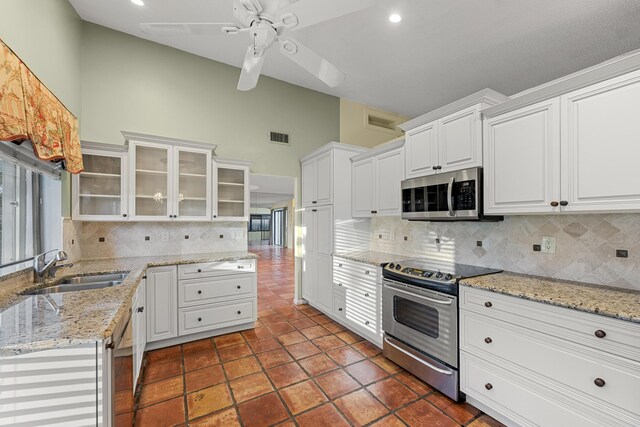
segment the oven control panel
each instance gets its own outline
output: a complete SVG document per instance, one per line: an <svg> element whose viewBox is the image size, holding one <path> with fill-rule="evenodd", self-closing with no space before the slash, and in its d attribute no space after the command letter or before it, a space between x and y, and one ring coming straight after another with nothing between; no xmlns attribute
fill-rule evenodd
<svg viewBox="0 0 640 427"><path fill-rule="evenodd" d="M455 281L455 277L451 274L439 271L425 270L410 267L402 266L401 264L392 263L385 265L385 269L393 272L397 274L400 274L412 277L435 280L444 282Z"/></svg>

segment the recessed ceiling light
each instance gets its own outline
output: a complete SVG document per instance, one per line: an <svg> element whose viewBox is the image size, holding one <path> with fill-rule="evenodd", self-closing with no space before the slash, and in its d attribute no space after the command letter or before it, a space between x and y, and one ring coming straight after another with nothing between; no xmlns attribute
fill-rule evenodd
<svg viewBox="0 0 640 427"><path fill-rule="evenodd" d="M389 21L393 23L398 23L402 21L402 17L398 14L391 14L389 17Z"/></svg>
<svg viewBox="0 0 640 427"><path fill-rule="evenodd" d="M131 0L132 3L139 6L144 6L144 4L143 0Z"/></svg>

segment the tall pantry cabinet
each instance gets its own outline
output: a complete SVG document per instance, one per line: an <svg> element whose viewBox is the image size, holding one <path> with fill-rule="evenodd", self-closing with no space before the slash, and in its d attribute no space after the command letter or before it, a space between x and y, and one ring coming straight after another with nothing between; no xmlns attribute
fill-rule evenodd
<svg viewBox="0 0 640 427"><path fill-rule="evenodd" d="M334 142L320 148L301 159L302 177L302 236L302 298L312 305L326 312L332 313L332 256L335 251L355 250L368 248L369 220L351 220L351 157L367 150L363 148Z"/></svg>

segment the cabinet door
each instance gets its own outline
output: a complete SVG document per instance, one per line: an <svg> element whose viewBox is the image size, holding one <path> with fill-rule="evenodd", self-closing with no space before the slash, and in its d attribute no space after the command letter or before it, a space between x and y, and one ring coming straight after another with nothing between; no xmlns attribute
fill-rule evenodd
<svg viewBox="0 0 640 427"><path fill-rule="evenodd" d="M560 115L558 98L543 102L485 120L484 149L485 212L489 214L559 213L559 206L554 207L550 203L559 201L560 181Z"/></svg>
<svg viewBox="0 0 640 427"><path fill-rule="evenodd" d="M173 211L178 220L187 221L207 221L211 219L211 151L176 148L175 153L176 163L175 168L177 172L175 176L174 208Z"/></svg>
<svg viewBox="0 0 640 427"><path fill-rule="evenodd" d="M318 205L327 205L333 203L333 162L332 160L333 152L331 151L317 157L316 162L316 200Z"/></svg>
<svg viewBox="0 0 640 427"><path fill-rule="evenodd" d="M316 270L317 255L316 246L316 226L315 228L316 217L315 213L310 209L305 209L302 213L302 243L303 247L302 268L302 298L311 303L315 303L316 293L316 285L317 281Z"/></svg>
<svg viewBox="0 0 640 427"><path fill-rule="evenodd" d="M158 221L163 220L171 220L173 214L172 210L173 206L172 198L173 190L173 147L149 143L132 142L130 146L131 180L130 192L131 196L130 202L132 219L139 221L148 220Z"/></svg>
<svg viewBox="0 0 640 427"><path fill-rule="evenodd" d="M406 133L405 151L406 165L406 178L413 178L435 174L434 166L438 166L438 149L436 129L436 123L431 123Z"/></svg>
<svg viewBox="0 0 640 427"><path fill-rule="evenodd" d="M400 216L402 208L401 191L401 182L404 178L404 164L405 158L403 149L398 149L377 157L376 164L376 194L378 215L391 216Z"/></svg>
<svg viewBox="0 0 640 427"><path fill-rule="evenodd" d="M89 150L85 150L83 154L84 170L81 174L73 175L73 219L89 221L122 221L128 219L127 204L127 161L126 153L112 153Z"/></svg>
<svg viewBox="0 0 640 427"><path fill-rule="evenodd" d="M169 266L165 267L157 267L147 270L146 294L147 330L147 342L152 342L172 338L177 336L177 311L178 307L177 294L177 271L175 266Z"/></svg>
<svg viewBox="0 0 640 427"><path fill-rule="evenodd" d="M480 105L463 110L438 121L438 151L440 172L445 172L480 166L482 166L482 124L481 120Z"/></svg>
<svg viewBox="0 0 640 427"><path fill-rule="evenodd" d="M569 204L562 211L619 211L640 209L640 169L637 164L640 157L640 70L626 75L570 93L562 97L562 198Z"/></svg>
<svg viewBox="0 0 640 427"><path fill-rule="evenodd" d="M317 203L317 193L316 189L317 181L317 164L316 159L311 159L301 164L302 172L302 207L310 207Z"/></svg>
<svg viewBox="0 0 640 427"><path fill-rule="evenodd" d="M370 158L352 164L352 217L372 217L375 213L375 204L374 189L375 183L374 158Z"/></svg>
<svg viewBox="0 0 640 427"><path fill-rule="evenodd" d="M316 260L316 275L317 279L316 292L316 304L326 312L331 313L333 309L333 292L332 269L332 256L318 253Z"/></svg>
<svg viewBox="0 0 640 427"><path fill-rule="evenodd" d="M133 347L133 383L134 385L133 390L135 395L138 379L141 372L143 358L146 345L146 317L147 313L145 311L146 294L145 290L146 286L146 279L143 279L138 288L132 305L132 329L133 335L132 339Z"/></svg>
<svg viewBox="0 0 640 427"><path fill-rule="evenodd" d="M221 221L248 221L249 217L249 182L250 176L249 167L237 165L233 165L218 163L216 166L216 188L213 195L215 208L213 214L213 219Z"/></svg>
<svg viewBox="0 0 640 427"><path fill-rule="evenodd" d="M315 216L313 230L313 238L315 242L315 249L318 254L328 256L332 256L333 252L333 206L324 206L312 209L312 212Z"/></svg>

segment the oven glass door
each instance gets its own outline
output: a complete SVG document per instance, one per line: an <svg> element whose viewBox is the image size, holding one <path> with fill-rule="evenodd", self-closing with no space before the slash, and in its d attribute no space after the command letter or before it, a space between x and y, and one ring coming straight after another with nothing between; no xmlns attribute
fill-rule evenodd
<svg viewBox="0 0 640 427"><path fill-rule="evenodd" d="M452 367L457 368L458 364L458 325L457 320L458 310L456 297L384 279L383 284L383 328L385 333L443 362Z"/></svg>

